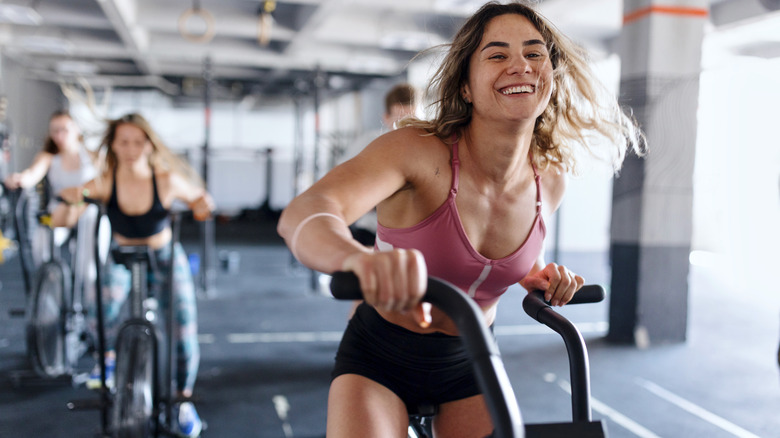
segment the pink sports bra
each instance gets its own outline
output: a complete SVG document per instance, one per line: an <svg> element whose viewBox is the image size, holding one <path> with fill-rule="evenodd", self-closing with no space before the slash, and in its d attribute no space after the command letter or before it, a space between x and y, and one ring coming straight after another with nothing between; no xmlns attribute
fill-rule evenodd
<svg viewBox="0 0 780 438"><path fill-rule="evenodd" d="M407 228L387 228L378 223L375 248L380 251L396 248L414 248L420 250L425 258L429 275L444 279L459 287L470 296L483 308L494 304L509 286L518 282L528 274L542 250L546 229L541 213L541 200L540 179L535 166L533 167L537 189L536 217L530 232L521 246L511 254L498 260L489 259L480 254L471 244L464 230L455 202L458 189L459 170L458 143L452 145L452 184L448 198L435 212L418 224Z"/></svg>

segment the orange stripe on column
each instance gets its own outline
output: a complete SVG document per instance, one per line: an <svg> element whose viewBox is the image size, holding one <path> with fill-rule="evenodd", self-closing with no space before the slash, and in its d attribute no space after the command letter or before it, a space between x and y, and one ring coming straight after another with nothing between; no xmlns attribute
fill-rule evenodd
<svg viewBox="0 0 780 438"><path fill-rule="evenodd" d="M656 13L672 15L698 17L706 17L710 14L708 8L698 8L675 6L667 6L655 5L640 9L639 9L624 15L623 20L624 25L638 20L648 15Z"/></svg>

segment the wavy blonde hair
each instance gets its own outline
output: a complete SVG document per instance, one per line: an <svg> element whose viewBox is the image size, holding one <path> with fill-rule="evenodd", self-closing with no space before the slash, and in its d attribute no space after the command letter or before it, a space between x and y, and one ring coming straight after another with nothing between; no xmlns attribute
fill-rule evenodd
<svg viewBox="0 0 780 438"><path fill-rule="evenodd" d="M488 24L493 18L507 14L516 14L526 17L543 36L553 67L553 92L546 108L536 121L531 149L533 160L538 167L545 168L552 164L559 164L572 173L577 171L576 152L579 147L599 157L606 154L616 172L622 164L627 150L632 150L640 155L644 153L645 139L634 120L621 109L614 95L603 86L589 67L586 53L529 5L518 1L507 4L491 1L482 6L458 31L451 44L441 46L449 49L428 87L427 93L435 97L432 104L434 115L431 120L407 119L398 125L421 128L448 143L452 141L453 136L460 136L463 128L471 122L472 107L460 94L468 79L470 59L478 48ZM593 139L599 135L607 139L607 151L595 151Z"/></svg>
<svg viewBox="0 0 780 438"><path fill-rule="evenodd" d="M113 172L117 165L117 158L111 147L115 139L118 127L125 124L132 125L142 130L152 145L153 151L149 158L149 164L156 169L162 169L177 173L186 178L199 187L204 188L203 179L184 161L173 153L162 141L145 118L137 113L130 113L119 118L108 121L108 126L99 146L104 165L104 171Z"/></svg>

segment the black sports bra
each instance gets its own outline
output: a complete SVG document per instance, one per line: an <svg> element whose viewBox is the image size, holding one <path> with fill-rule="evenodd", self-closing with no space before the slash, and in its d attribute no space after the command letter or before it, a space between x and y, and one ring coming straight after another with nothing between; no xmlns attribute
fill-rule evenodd
<svg viewBox="0 0 780 438"><path fill-rule="evenodd" d="M170 225L169 212L162 204L159 198L156 180L153 169L152 172L152 178L154 199L151 207L147 212L140 215L128 215L121 211L117 200L116 185L116 170L114 170L114 180L112 188L112 192L107 205L106 212L109 218L113 232L118 234L127 238L144 238L152 236L158 233Z"/></svg>

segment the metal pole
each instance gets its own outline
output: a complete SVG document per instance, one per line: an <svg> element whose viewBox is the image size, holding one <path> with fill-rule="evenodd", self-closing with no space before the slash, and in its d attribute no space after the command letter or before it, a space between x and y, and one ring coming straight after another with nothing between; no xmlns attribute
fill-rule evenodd
<svg viewBox="0 0 780 438"><path fill-rule="evenodd" d="M293 162L294 169L293 190L293 196L297 196L300 192L300 177L303 170L302 166L303 156L303 111L302 98L298 96L294 99L295 113L295 127L294 136L295 140Z"/></svg>
<svg viewBox="0 0 780 438"><path fill-rule="evenodd" d="M266 193L265 200L263 203L262 209L267 213L272 213L272 208L270 203L273 181L273 159L272 161L273 148L268 147L264 151L265 158L266 162L265 171L266 172L265 179Z"/></svg>
<svg viewBox="0 0 780 438"><path fill-rule="evenodd" d="M212 217L201 223L201 246L202 254L200 274L200 281L201 291L207 296L212 296L215 292L215 262L214 258L215 236L214 223ZM203 80L204 78L204 116L205 114L204 126L205 132L202 150L202 176L204 183L205 189L208 190L208 170L210 142L211 120L211 104L212 66L210 57L206 57L204 61Z"/></svg>
<svg viewBox="0 0 780 438"><path fill-rule="evenodd" d="M320 107L320 102L321 98L320 93L325 84L325 76L319 66L316 70L313 82L314 109L315 125L314 163L313 172L313 183L317 181L320 177L320 160L321 138ZM319 291L319 278L320 274L315 270L311 270L310 281L311 290L315 292Z"/></svg>
<svg viewBox="0 0 780 438"><path fill-rule="evenodd" d="M313 82L314 114L315 129L314 148L314 153L313 182L316 182L320 177L320 160L321 138L320 107L321 95L320 97L321 89L324 85L324 75L318 65Z"/></svg>

